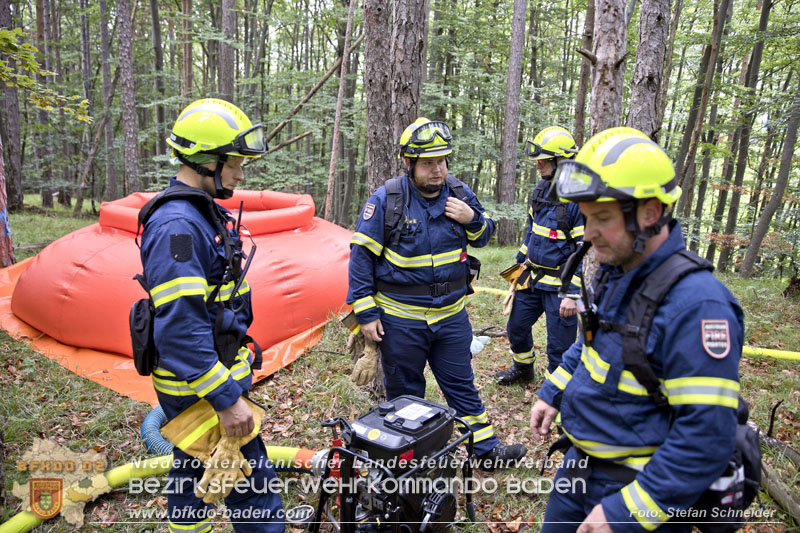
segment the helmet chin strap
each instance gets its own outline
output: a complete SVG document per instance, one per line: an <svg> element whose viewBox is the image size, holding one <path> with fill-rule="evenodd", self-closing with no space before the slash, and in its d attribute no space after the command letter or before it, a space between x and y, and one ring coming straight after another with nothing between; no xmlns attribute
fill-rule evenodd
<svg viewBox="0 0 800 533"><path fill-rule="evenodd" d="M634 237L632 248L635 253L642 254L645 250L646 241L653 236L658 234L661 230L672 218L671 210L664 206L661 216L655 223L642 229L637 221L636 214L638 204L637 200L626 200L619 203L624 216L626 231L632 233Z"/></svg>
<svg viewBox="0 0 800 533"><path fill-rule="evenodd" d="M220 155L214 171L213 171L202 165L189 161L183 154L176 152L176 156L179 161L193 170L202 177L212 177L214 182L215 190L214 198L223 199L231 198L233 194L233 189L224 188L221 181L221 175L224 165L228 158L227 155Z"/></svg>

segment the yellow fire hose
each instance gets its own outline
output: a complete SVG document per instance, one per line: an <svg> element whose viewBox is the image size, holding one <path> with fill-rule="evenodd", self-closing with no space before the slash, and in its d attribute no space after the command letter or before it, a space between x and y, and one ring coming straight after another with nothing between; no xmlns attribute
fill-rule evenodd
<svg viewBox="0 0 800 533"><path fill-rule="evenodd" d="M742 351L743 355L765 357L796 361L800 361L800 352L795 352L770 349L747 346L743 346ZM477 292L482 292L504 296L506 294L506 290L492 288L473 286L473 289Z"/></svg>
<svg viewBox="0 0 800 533"><path fill-rule="evenodd" d="M140 460L118 467L91 477L92 485L103 488L87 495L86 488L80 486L81 482L85 484L86 478L77 481L64 489L64 494L76 493L87 496L79 502L84 503L110 491L126 484L131 479L147 478L164 474L170 470L173 462L172 454L158 457ZM277 467L299 468L307 470L313 470L319 467L318 461L325 461L326 455L326 450L315 451L299 448L272 446L266 446L268 456L273 464ZM44 521L30 511L22 511L4 523L0 525L0 533L27 533ZM62 509L79 503L69 498L62 497L63 504Z"/></svg>

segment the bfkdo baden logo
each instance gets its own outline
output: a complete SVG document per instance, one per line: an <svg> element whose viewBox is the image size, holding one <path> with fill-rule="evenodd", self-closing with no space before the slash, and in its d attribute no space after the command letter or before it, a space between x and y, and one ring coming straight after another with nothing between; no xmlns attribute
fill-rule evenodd
<svg viewBox="0 0 800 533"><path fill-rule="evenodd" d="M55 516L59 513L62 507L63 480L54 478L33 478L29 480L30 488L30 503L31 511L38 517L46 520Z"/></svg>

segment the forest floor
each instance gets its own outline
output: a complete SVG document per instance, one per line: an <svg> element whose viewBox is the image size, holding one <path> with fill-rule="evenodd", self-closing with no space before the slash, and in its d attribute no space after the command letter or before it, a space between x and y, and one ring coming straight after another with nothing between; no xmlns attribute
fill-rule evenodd
<svg viewBox="0 0 800 533"><path fill-rule="evenodd" d="M148 455L139 437L139 428L150 407L117 394L67 370L0 331L0 389L4 394L0 407L0 428L3 432L6 503L0 502L0 524L20 510L23 503L11 494L13 482L26 484L30 473L17 471L17 462L37 437L50 440L79 453L95 451L104 455L113 468ZM338 415L352 420L376 405L379 400L350 382L351 361L345 351L346 331L334 318L324 330L322 341L296 362L253 387L252 397L268 409L261 433L267 444L321 449L330 446L331 430L319 426L321 421ZM475 381L497 435L505 442L525 443L534 462L543 461L549 442L534 441L528 427L529 412L546 366L545 357L536 357L536 380L526 386L499 387L491 378L496 371L509 365L511 360L505 336L497 336L473 360ZM765 430L769 425L770 409L778 400L785 400L776 417L774 435L800 451L800 365L796 361L744 356L740 366L742 393L751 407L751 419ZM780 296L789 280L741 280L732 276L721 276L745 309L746 345L800 352L800 300ZM535 468L476 474L485 490L474 495L478 524L460 524L457 530L502 532L539 531L548 494L512 490L517 482L541 477ZM125 486L86 504L83 531L166 531L165 524L130 519L143 510L166 508L166 498L160 494L132 494ZM67 216L65 211L55 216L33 212L9 217L16 244L42 243L93 221L88 218ZM474 331L504 332L505 317L500 313L502 296L481 291L467 300ZM505 283L497 274L513 260L515 248L492 246L476 251L484 266L477 286L506 290ZM773 523L748 524L747 531L797 531L799 526L762 491L754 508ZM800 493L800 472L791 462L769 451L764 458L794 494ZM285 507L316 502L316 495L305 493L289 482L292 488L284 497ZM77 528L60 517L44 523L37 531L73 531ZM543 354L546 339L543 319L534 326L535 352ZM426 395L429 400L445 403L431 375ZM231 531L231 525L224 522L215 524L215 531ZM552 479L554 468L547 468L544 476ZM279 474L296 479L305 474ZM458 517L465 519L462 505Z"/></svg>

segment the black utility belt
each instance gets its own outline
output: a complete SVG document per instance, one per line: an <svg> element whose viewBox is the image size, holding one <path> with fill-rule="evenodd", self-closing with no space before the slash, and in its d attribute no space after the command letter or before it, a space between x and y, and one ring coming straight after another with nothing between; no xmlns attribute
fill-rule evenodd
<svg viewBox="0 0 800 533"><path fill-rule="evenodd" d="M376 282L376 287L378 291L417 296L444 296L462 289L467 286L467 277L463 277L458 279L440 283L412 285L404 285L391 283L378 280Z"/></svg>

